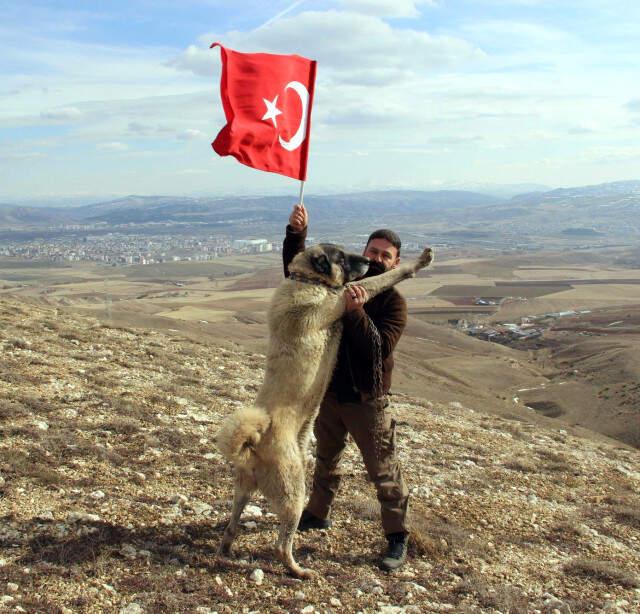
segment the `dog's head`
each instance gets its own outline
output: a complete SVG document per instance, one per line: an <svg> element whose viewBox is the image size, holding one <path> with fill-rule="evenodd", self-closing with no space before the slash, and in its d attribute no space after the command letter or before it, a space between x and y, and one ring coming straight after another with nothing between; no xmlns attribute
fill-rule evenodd
<svg viewBox="0 0 640 614"><path fill-rule="evenodd" d="M339 246L331 244L319 244L308 248L303 252L297 255L289 266L289 270L320 281L334 287L340 287L365 275L369 266L369 259L363 256L346 252Z"/></svg>

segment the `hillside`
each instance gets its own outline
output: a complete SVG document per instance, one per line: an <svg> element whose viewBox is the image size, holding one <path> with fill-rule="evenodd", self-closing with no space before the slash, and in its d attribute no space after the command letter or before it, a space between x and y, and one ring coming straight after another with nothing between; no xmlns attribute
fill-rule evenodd
<svg viewBox="0 0 640 614"><path fill-rule="evenodd" d="M298 558L319 572L316 579L302 583L289 577L271 555L277 521L258 496L247 512L234 561L217 560L214 553L230 508L231 471L214 449L212 439L223 416L254 396L265 357L229 346L224 348L164 332L116 328L32 302L4 296L0 299L0 532L0 610L21 612L348 612L637 612L640 607L640 452L610 441L581 438L564 430L483 413L480 407L454 402L444 404L405 395L394 397L400 455L411 492L413 538L408 566L393 577L379 572L375 563L383 547L374 495L356 451L350 446L344 465L346 475L331 530L296 538ZM265 572L260 584L249 579L257 567Z"/></svg>

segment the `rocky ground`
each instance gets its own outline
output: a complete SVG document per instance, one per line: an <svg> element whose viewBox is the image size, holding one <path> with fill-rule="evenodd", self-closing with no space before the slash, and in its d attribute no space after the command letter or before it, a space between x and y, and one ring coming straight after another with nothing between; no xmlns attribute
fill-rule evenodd
<svg viewBox="0 0 640 614"><path fill-rule="evenodd" d="M398 421L398 444L411 499L412 539L407 567L393 575L382 573L376 565L384 546L374 493L354 446L348 447L343 488L337 502L332 529L298 536L296 546L298 560L319 572L315 579L302 582L290 577L272 555L277 522L260 497L247 509L234 560L216 559L216 547L230 509L232 473L211 441L222 418L255 395L265 357L231 348L220 348L153 331L116 328L3 296L0 305L0 612L149 612L305 612L515 612L640 612L640 452L619 444L583 439L565 432L485 413L485 409L395 395L392 409Z"/></svg>

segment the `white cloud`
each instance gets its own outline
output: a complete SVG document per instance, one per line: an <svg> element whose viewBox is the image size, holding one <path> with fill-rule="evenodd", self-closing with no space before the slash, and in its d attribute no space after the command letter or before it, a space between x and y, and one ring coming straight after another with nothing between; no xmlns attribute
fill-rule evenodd
<svg viewBox="0 0 640 614"><path fill-rule="evenodd" d="M116 141L110 142L100 143L96 145L96 148L102 151L107 151L118 152L127 151L129 148L127 144Z"/></svg>
<svg viewBox="0 0 640 614"><path fill-rule="evenodd" d="M82 112L76 107L67 107L46 111L41 113L41 118L46 121L59 122L75 121L81 118Z"/></svg>
<svg viewBox="0 0 640 614"><path fill-rule="evenodd" d="M408 18L415 18L420 16L421 12L420 7L427 6L433 6L436 4L435 0L341 0L340 4L348 10L356 11L361 13L383 17Z"/></svg>
<svg viewBox="0 0 640 614"><path fill-rule="evenodd" d="M246 51L281 53L297 53L319 61L319 79L367 85L381 85L434 71L450 68L468 61L483 57L482 51L462 38L448 35L433 35L421 30L394 27L378 17L351 12L330 10L332 11L310 11L282 19L258 30L205 35L200 39L203 47L192 45L170 62L171 66L210 78L219 62L215 53L207 47L215 40L230 48Z"/></svg>
<svg viewBox="0 0 640 614"><path fill-rule="evenodd" d="M177 134L177 138L180 140L192 140L197 139L206 138L206 136L202 131L195 129L187 129L182 131Z"/></svg>
<svg viewBox="0 0 640 614"><path fill-rule="evenodd" d="M635 98L637 99L633 99L626 103L626 108L631 111L635 113L636 112L640 112L640 98Z"/></svg>
<svg viewBox="0 0 640 614"><path fill-rule="evenodd" d="M1 159L7 162L17 162L30 161L47 157L43 152L2 152L0 155L0 159Z"/></svg>

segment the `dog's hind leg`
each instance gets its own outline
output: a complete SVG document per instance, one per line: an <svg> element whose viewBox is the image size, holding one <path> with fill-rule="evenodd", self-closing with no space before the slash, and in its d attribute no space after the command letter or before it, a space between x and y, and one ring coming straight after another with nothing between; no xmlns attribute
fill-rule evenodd
<svg viewBox="0 0 640 614"><path fill-rule="evenodd" d="M255 482L247 475L236 474L236 478L232 511L230 520L224 532L223 537L218 549L218 554L225 556L229 556L231 552L231 546L237 534L239 521L252 493L255 489Z"/></svg>
<svg viewBox="0 0 640 614"><path fill-rule="evenodd" d="M304 568L297 563L293 555L293 542L304 505L305 490L304 471L302 459L297 459L293 462L281 465L269 478L268 484L260 485L272 508L277 513L280 522L278 542L276 547L278 557L294 576L301 578L309 578L315 574L312 570Z"/></svg>

